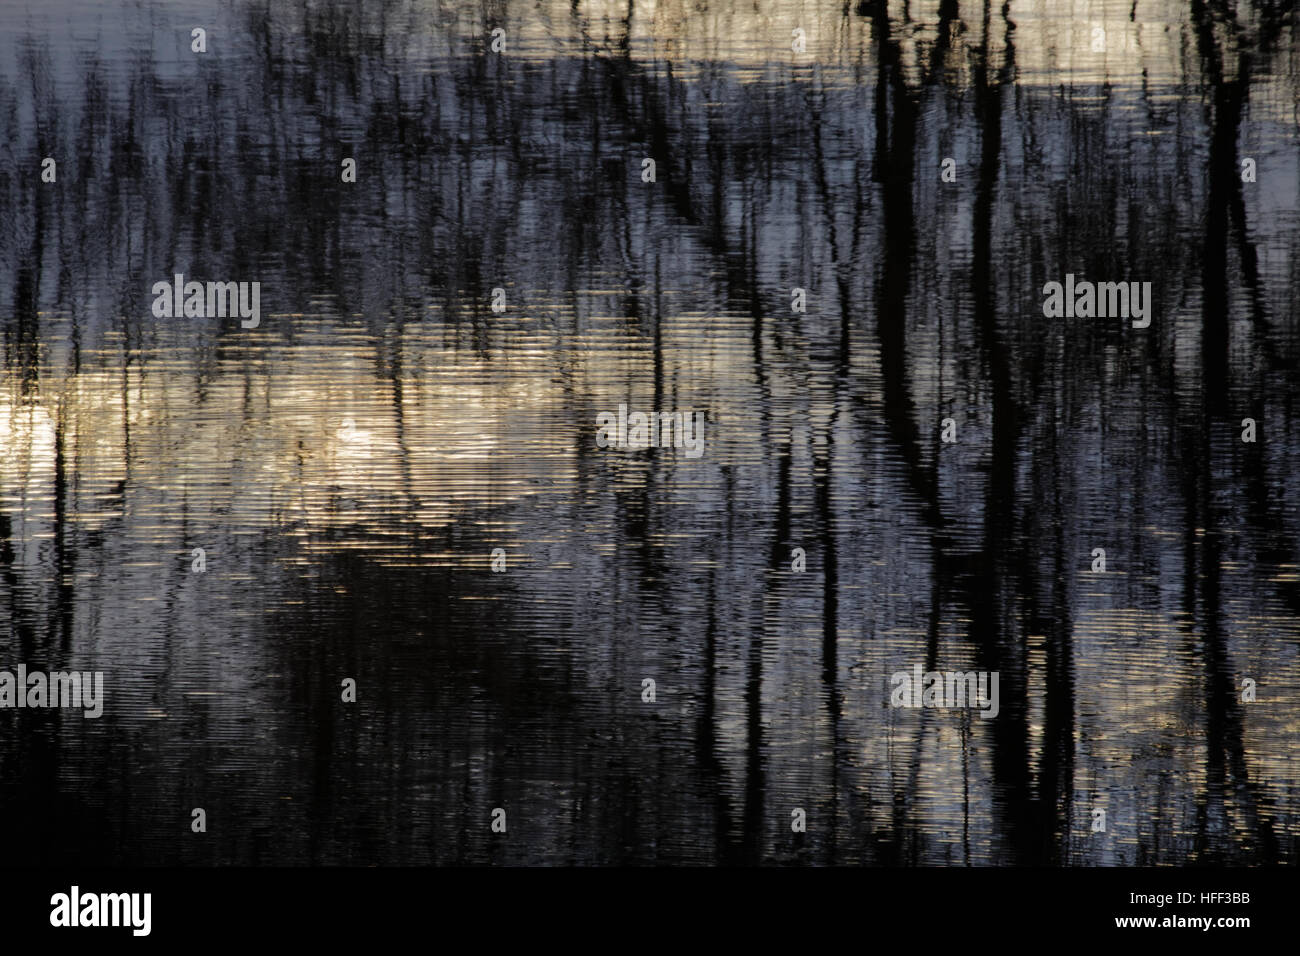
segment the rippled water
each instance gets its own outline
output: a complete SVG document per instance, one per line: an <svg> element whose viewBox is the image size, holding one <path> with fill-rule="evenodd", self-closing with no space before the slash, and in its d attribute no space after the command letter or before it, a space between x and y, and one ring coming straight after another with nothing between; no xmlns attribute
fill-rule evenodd
<svg viewBox="0 0 1300 956"><path fill-rule="evenodd" d="M410 2L16 3L0 10L0 324L0 669L104 671L105 711L0 710L0 806L11 862L204 863L593 863L1144 864L1295 862L1300 820L1300 516L1297 512L1300 192L1300 50L1290 4L1167 3L494 3L457 9ZM1000 712L890 707L890 675L913 668L999 673ZM1066 277L1153 283L1150 328L1116 318L1045 318L1042 289ZM706 413L704 453L598 448L596 416L631 409ZM260 281L262 320L154 317L154 282ZM190 51L193 27L206 29L207 53Z"/></svg>

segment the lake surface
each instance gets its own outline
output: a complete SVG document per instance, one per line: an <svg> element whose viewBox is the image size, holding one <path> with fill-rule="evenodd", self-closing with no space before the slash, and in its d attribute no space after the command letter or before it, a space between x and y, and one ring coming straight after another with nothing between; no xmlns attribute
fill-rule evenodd
<svg viewBox="0 0 1300 956"><path fill-rule="evenodd" d="M64 2L0 5L0 669L103 672L104 710L0 708L0 810L9 864L842 864L891 865L1296 863L1300 823L1300 43L1289 3L1142 2L626 3ZM999 710L892 706L892 674L923 671L997 673ZM620 409L704 414L703 449L600 447L597 418ZM155 315L153 287L184 279L260 283L260 319ZM1150 320L1044 315L1044 285L1077 281L1150 283Z"/></svg>

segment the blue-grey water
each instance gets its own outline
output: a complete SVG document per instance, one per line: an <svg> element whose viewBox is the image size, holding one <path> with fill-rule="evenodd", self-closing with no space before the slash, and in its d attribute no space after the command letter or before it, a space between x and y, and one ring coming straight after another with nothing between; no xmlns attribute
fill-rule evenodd
<svg viewBox="0 0 1300 956"><path fill-rule="evenodd" d="M8 862L140 864L1294 864L1300 827L1300 265L1300 39L1289 2L740 2L198 2L6 0L0 8L0 669L103 672L103 716L68 708L0 708L0 811ZM1000 710L891 707L890 676L911 669L997 672ZM600 448L596 417L620 409L704 413L704 450ZM155 316L153 285L178 273L197 281L258 281L261 319ZM1043 315L1046 282L1151 282L1151 322Z"/></svg>

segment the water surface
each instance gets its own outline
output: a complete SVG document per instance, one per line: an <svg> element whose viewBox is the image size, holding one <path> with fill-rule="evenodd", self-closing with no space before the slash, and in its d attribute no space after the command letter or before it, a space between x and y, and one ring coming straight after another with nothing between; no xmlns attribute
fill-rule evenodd
<svg viewBox="0 0 1300 956"><path fill-rule="evenodd" d="M0 7L0 668L103 670L106 712L0 710L0 807L11 862L143 864L776 863L888 865L1294 863L1300 823L1300 516L1297 512L1300 246L1300 50L1289 4L1145 3L493 3L449 9L416 2L21 2ZM619 408L707 413L704 455L598 448L595 421ZM999 672L1000 713L889 707L890 675L913 668ZM1153 283L1153 323L1043 316L1043 285L1066 277ZM196 280L260 281L261 320L154 317L152 285L178 272ZM40 182L43 157L57 158L57 183ZM190 52L193 27L207 29L207 53Z"/></svg>

